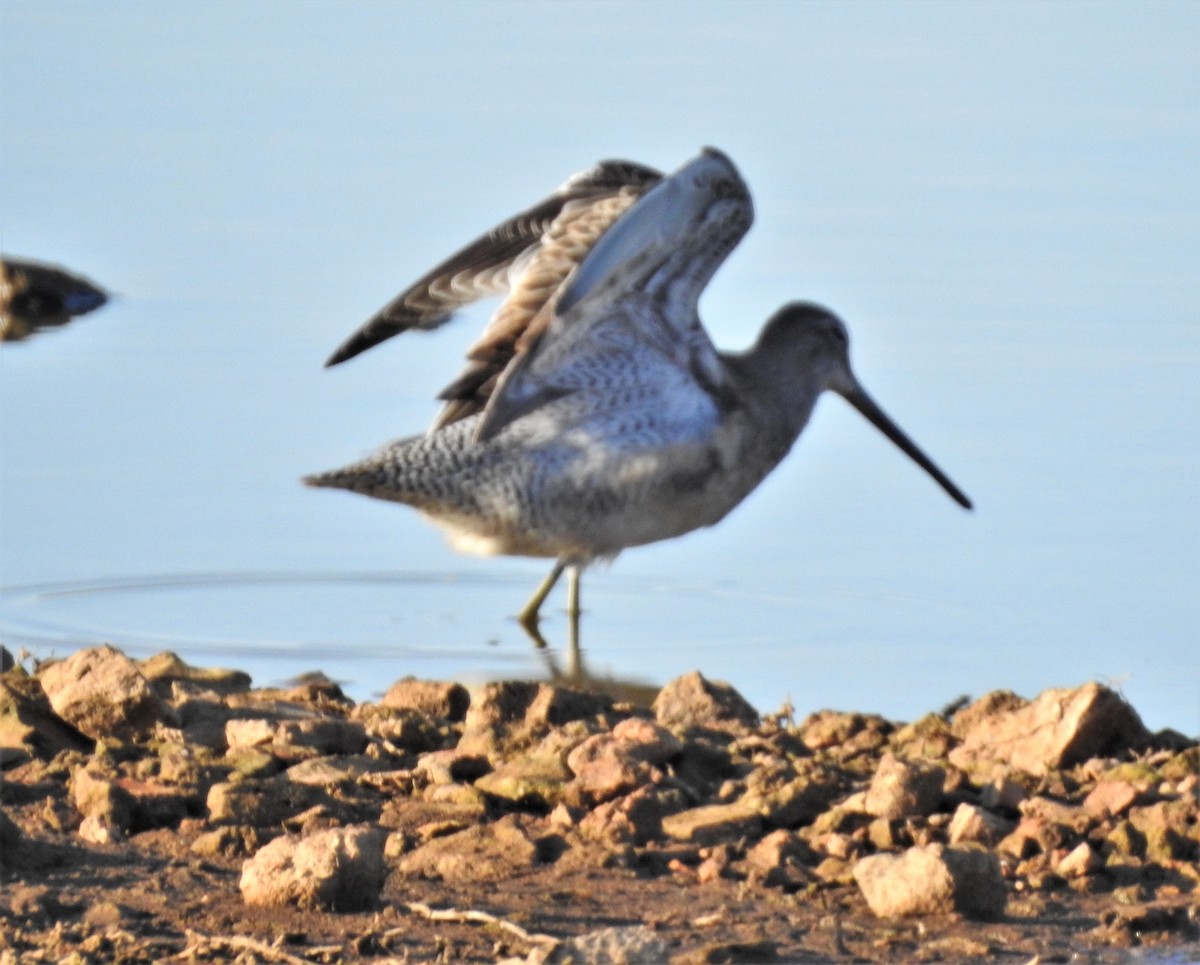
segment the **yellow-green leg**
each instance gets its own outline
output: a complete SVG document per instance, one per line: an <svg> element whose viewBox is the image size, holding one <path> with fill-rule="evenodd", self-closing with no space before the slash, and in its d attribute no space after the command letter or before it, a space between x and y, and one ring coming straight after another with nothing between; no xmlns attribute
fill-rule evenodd
<svg viewBox="0 0 1200 965"><path fill-rule="evenodd" d="M573 679L580 679L582 672L582 663L580 641L580 597L581 567L575 564L567 566L568 584L567 610L569 625L568 675Z"/></svg>
<svg viewBox="0 0 1200 965"><path fill-rule="evenodd" d="M540 618L539 611L547 597L558 581L568 564L563 560L558 560L550 572L518 615L518 621L531 637L538 648L545 649L547 645L538 628Z"/></svg>

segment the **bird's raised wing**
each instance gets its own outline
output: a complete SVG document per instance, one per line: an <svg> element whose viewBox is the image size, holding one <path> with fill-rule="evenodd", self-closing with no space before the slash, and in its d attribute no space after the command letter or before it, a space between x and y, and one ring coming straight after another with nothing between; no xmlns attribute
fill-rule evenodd
<svg viewBox="0 0 1200 965"><path fill-rule="evenodd" d="M661 179L661 173L633 162L609 159L571 177L549 197L492 229L428 272L353 333L328 359L326 366L338 364L408 329L434 329L447 321L457 309L480 298L512 292L468 353L468 366L439 396L448 402L434 428L476 412L485 404L498 375L527 342L525 333L594 243L633 201Z"/></svg>
<svg viewBox="0 0 1200 965"><path fill-rule="evenodd" d="M475 437L481 441L492 437L512 421L550 401L600 384L635 383L645 376L637 362L639 356L667 361L712 394L721 395L725 378L720 360L698 317L697 304L706 283L752 224L753 208L748 189L730 159L714 149L708 149L645 193L593 246L561 294L539 338L506 368L491 396Z"/></svg>

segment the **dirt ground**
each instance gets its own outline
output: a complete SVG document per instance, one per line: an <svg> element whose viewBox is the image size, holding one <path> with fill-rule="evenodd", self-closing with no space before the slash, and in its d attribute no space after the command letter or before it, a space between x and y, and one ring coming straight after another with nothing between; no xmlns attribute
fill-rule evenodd
<svg viewBox="0 0 1200 965"><path fill-rule="evenodd" d="M529 954L538 944L491 922L432 921L408 906L423 902L436 909L482 910L532 933L564 938L612 926L647 925L670 948L672 960L687 962L895 962L960 961L1124 962L1134 947L1172 949L1200 960L1194 897L1156 905L1151 913L1140 907L1115 907L1111 895L1081 895L1072 891L1010 899L1004 920L977 924L948 917L894 923L874 919L852 887L793 893L722 879L700 884L666 868L675 850L687 865L687 849L638 849L605 867L559 862L533 868L502 883L467 886L393 879L384 890L377 910L354 914L246 907L238 888L241 860L194 857L187 829L146 832L121 845L82 847L67 840L36 844L24 857L22 869L5 874L0 919L0 962L278 961L283 962L485 962Z"/></svg>
<svg viewBox="0 0 1200 965"><path fill-rule="evenodd" d="M3 716L26 743L8 745L0 787L0 964L198 961L264 963L571 961L771 962L1200 962L1194 741L1100 759L1033 780L978 782L946 761L946 748L970 748L972 737L955 723L1012 712L1012 695L906 727L852 713L815 715L803 723L764 719L694 674L675 706L658 699L652 712L543 685L496 685L482 697L448 684L413 684L389 694L390 708L357 707L322 685L270 693L206 681L178 685L188 669L169 663L157 678L144 661L140 669L167 699L153 705L160 718L142 738L93 741L72 728L93 726L62 700L50 709L51 677L5 680ZM949 818L964 806L1011 816L990 846L1002 914L878 917L852 872L861 855L902 853L957 840ZM373 829L386 873L361 910L336 911L315 902L249 903L242 871L269 843L354 826ZM935 774L934 799L889 819L869 800L892 753L941 761L908 768L909 778ZM104 686L105 713L139 714ZM1020 807L989 798L989 789L1022 794ZM440 711L412 709L433 693L447 701ZM690 817L722 818L681 832ZM706 714L704 726L682 722L680 715ZM109 663L132 662L110 650Z"/></svg>

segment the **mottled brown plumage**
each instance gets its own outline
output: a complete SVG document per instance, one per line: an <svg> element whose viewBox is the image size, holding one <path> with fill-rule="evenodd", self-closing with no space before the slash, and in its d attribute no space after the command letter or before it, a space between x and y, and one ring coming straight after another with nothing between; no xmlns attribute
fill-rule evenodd
<svg viewBox="0 0 1200 965"><path fill-rule="evenodd" d="M468 349L465 369L438 396L446 403L434 423L431 432L483 410L503 373L514 359L534 345L549 324L558 296L597 240L634 202L662 178L659 172L634 162L608 160L573 176L549 197L484 234L421 277L349 337L325 364L337 365L399 333L413 329L433 329L445 323L457 309L489 295L508 294L476 342Z"/></svg>

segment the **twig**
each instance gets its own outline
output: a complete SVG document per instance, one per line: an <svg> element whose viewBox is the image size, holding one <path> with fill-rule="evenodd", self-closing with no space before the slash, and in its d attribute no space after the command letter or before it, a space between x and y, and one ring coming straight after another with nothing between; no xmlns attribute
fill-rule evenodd
<svg viewBox="0 0 1200 965"><path fill-rule="evenodd" d="M286 965L321 965L312 959L293 955L274 945L251 938L240 936L222 936L208 935L188 929L186 931L189 941L188 947L172 957L178 959L204 951L210 948L224 948L234 951L248 951L265 957L271 961L280 962Z"/></svg>
<svg viewBox="0 0 1200 965"><path fill-rule="evenodd" d="M545 934L530 932L516 923L501 918L485 911L474 909L463 910L451 908L435 909L422 902L408 902L403 904L409 911L431 921L440 922L444 921L468 923L477 923L493 925L509 932L527 943L551 946L555 946L561 943L561 939ZM396 928L384 934L403 933L406 929Z"/></svg>

